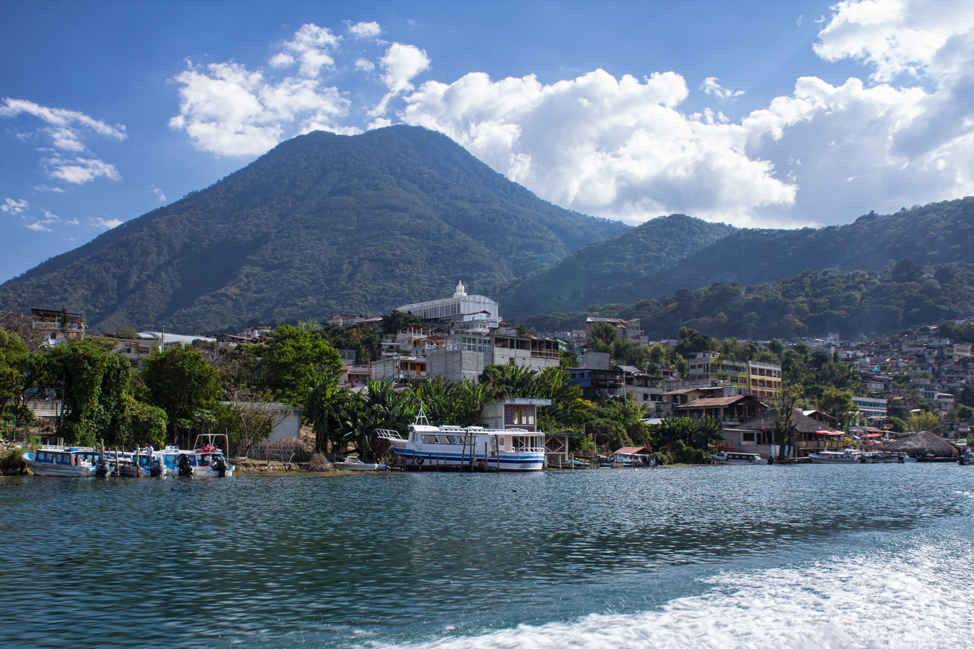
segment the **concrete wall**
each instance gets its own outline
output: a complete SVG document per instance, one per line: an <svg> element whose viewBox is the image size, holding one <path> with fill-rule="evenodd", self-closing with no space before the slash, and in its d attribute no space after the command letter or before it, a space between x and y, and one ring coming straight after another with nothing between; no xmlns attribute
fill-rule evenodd
<svg viewBox="0 0 974 649"><path fill-rule="evenodd" d="M442 347L428 350L426 355L427 365L427 378L442 376L452 381L459 381L463 378L476 382L485 369L485 353L479 352L456 350L448 350Z"/></svg>

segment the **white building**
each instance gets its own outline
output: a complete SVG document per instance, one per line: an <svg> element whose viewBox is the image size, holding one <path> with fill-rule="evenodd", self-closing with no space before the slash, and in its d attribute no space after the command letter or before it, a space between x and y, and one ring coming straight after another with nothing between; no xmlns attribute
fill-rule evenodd
<svg viewBox="0 0 974 649"><path fill-rule="evenodd" d="M499 320L499 307L497 302L483 295L468 295L463 284L459 282L453 297L405 305L398 307L398 311L415 315L422 320L452 320L463 321L465 316L481 313L486 313L490 327L497 327Z"/></svg>

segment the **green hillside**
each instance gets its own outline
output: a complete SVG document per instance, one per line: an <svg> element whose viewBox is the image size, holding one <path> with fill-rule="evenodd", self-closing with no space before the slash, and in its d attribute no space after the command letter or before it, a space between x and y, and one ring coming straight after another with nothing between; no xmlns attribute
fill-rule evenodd
<svg viewBox="0 0 974 649"><path fill-rule="evenodd" d="M674 237L673 228L660 228L644 233L642 229L662 220L658 218L608 241L591 244L549 269L526 277L505 290L501 301L507 316L520 318L556 311L582 311L592 305L626 303L666 296L684 288L694 289L724 282L749 286L795 276L805 270L882 271L907 258L924 267L936 267L951 263L970 264L974 247L974 197L918 206L885 216L870 213L847 225L793 230L749 229L736 230L683 217L666 217L688 232L682 242Z"/></svg>
<svg viewBox="0 0 974 649"><path fill-rule="evenodd" d="M581 328L586 317L640 318L644 333L654 339L672 337L681 326L687 326L712 336L763 340L840 333L843 338L882 335L902 328L971 316L974 308L974 271L957 265L944 266L933 273L925 272L910 260L904 260L882 273L807 270L794 277L745 288L735 283L719 283L695 290L681 289L664 298L595 307L588 311L551 314L527 319L530 328L547 331Z"/></svg>
<svg viewBox="0 0 974 649"><path fill-rule="evenodd" d="M486 293L523 275L556 262L585 245L626 231L624 224L577 214L551 205L487 167L445 136L420 128L397 126L348 137L318 131L283 143L253 163L212 186L117 227L80 248L54 258L0 286L0 308L61 307L82 311L95 332L130 325L140 328L166 326L172 330L216 332L240 327L247 323L327 316L339 312L383 313L405 303L449 295L460 279L474 292Z"/></svg>
<svg viewBox="0 0 974 649"><path fill-rule="evenodd" d="M637 285L656 272L676 264L687 255L734 232L735 228L725 224L716 224L683 215L671 215L653 219L614 238L589 245L550 267L533 273L502 289L497 296L506 318L515 318L525 315L585 307L597 300L603 292L624 285Z"/></svg>

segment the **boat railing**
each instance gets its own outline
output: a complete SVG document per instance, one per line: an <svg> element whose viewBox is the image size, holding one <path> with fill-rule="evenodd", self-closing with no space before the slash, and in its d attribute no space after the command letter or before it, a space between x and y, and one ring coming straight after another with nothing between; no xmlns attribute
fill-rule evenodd
<svg viewBox="0 0 974 649"><path fill-rule="evenodd" d="M396 430L392 429L376 429L376 438L383 439L399 441L403 441L404 439L400 433Z"/></svg>

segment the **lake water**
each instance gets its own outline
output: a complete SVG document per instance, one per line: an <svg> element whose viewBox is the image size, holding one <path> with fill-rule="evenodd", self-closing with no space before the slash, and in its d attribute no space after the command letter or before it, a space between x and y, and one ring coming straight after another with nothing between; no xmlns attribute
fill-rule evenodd
<svg viewBox="0 0 974 649"><path fill-rule="evenodd" d="M2 643L27 646L372 647L974 647L974 467L924 464L882 465L729 466L622 470L552 471L532 475L406 474L117 480L0 477L0 576Z"/></svg>

